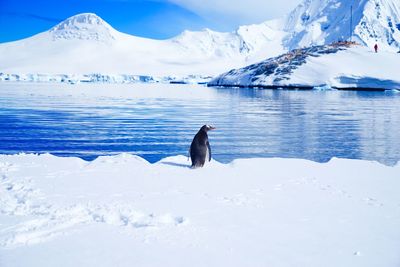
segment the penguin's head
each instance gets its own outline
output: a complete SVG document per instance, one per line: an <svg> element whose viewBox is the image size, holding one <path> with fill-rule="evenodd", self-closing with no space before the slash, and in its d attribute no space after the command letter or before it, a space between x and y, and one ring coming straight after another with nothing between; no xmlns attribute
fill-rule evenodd
<svg viewBox="0 0 400 267"><path fill-rule="evenodd" d="M208 132L208 131L216 129L216 128L210 125L205 125L199 130L203 131Z"/></svg>

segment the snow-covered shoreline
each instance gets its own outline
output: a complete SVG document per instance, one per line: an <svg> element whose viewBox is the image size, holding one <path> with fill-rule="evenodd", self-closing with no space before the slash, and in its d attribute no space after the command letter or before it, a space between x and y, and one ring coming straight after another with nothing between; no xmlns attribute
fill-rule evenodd
<svg viewBox="0 0 400 267"><path fill-rule="evenodd" d="M32 73L24 74L4 73L0 72L0 82L24 82L31 83L29 82L50 83L66 83L70 84L85 83L103 83L120 84L143 83L167 83L198 84L205 84L212 79L208 76L198 75L176 76L158 76L144 75L122 74L103 74L99 73L83 74L50 74L38 73L30 74Z"/></svg>
<svg viewBox="0 0 400 267"><path fill-rule="evenodd" d="M65 83L73 84L82 83L106 83L117 84L150 83L197 84L207 84L208 86L275 89L312 89L323 90L328 89L351 90L400 90L400 80L397 74L400 65L399 61L400 53L385 52L373 53L370 49L355 43L347 42L340 42L327 45L315 46L299 49L238 69L233 69L214 78L207 75L175 75L163 76L120 74L104 74L100 73L82 74L13 74L0 72L0 82L20 82Z"/></svg>
<svg viewBox="0 0 400 267"><path fill-rule="evenodd" d="M400 90L400 80L397 74L400 65L399 61L400 57L400 53L392 53L386 52L374 53L368 48L353 43L345 42L340 42L322 46L316 46L299 49L294 50L276 57L267 59L263 61L243 68L231 70L212 79L208 84L210 86L264 88L282 88L280 87L305 89L320 88L348 89L357 90Z"/></svg>
<svg viewBox="0 0 400 267"><path fill-rule="evenodd" d="M335 159L323 164L299 159L240 159L224 165L214 161L202 169L191 170L186 157L180 156L166 158L152 165L139 157L127 154L99 158L90 162L75 158L65 158L48 155L21 154L17 155L0 155L0 261L3 266L212 266L394 266L399 266L400 229L400 197L397 190L400 185L400 164L391 167L370 161Z"/></svg>

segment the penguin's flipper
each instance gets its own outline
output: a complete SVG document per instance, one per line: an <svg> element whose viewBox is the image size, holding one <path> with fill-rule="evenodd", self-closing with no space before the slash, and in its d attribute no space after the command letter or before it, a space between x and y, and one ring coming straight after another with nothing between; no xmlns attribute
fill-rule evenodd
<svg viewBox="0 0 400 267"><path fill-rule="evenodd" d="M211 161L212 156L211 153L211 149L210 144L207 140L206 146L207 144L208 152L208 157L209 155L208 161Z"/></svg>

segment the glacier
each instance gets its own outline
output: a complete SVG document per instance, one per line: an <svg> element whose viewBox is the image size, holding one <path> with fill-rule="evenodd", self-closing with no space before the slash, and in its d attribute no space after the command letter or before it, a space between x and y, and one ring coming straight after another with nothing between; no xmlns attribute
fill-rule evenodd
<svg viewBox="0 0 400 267"><path fill-rule="evenodd" d="M73 84L82 83L107 83L120 84L143 83L161 83L184 84L206 84L213 78L210 76L195 75L181 76L156 76L142 75L120 74L103 74L99 73L81 74L9 74L0 72L0 81L15 82L30 82L63 83Z"/></svg>

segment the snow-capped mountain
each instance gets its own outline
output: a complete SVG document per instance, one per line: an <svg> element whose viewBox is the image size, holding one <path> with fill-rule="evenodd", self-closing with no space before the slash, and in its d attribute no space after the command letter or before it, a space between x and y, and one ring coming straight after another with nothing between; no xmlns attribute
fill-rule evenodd
<svg viewBox="0 0 400 267"><path fill-rule="evenodd" d="M126 74L160 76L215 75L230 69L243 67L284 53L295 48L327 44L340 40L348 40L352 34L353 40L370 47L376 42L380 45L380 49L393 52L400 49L400 9L398 0L305 0L286 17L258 24L239 27L236 31L227 33L216 32L208 29L200 31L185 31L176 37L165 40L156 40L138 37L119 32L95 14L87 13L76 15L66 20L47 31L19 41L0 44L0 74L89 74L93 73L110 74ZM353 12L351 16L351 5Z"/></svg>
<svg viewBox="0 0 400 267"><path fill-rule="evenodd" d="M363 88L400 89L400 83L397 72L400 67L400 54L396 53L400 48L400 3L393 0L306 0L299 5L285 18L282 30L287 33L282 42L283 47L290 52L255 63L239 69L234 69L219 76L210 81L209 85L217 86L266 87L293 87L312 88L316 86L344 88ZM375 43L379 45L381 52L377 54L371 51ZM355 42L342 42L345 40L351 40Z"/></svg>
<svg viewBox="0 0 400 267"><path fill-rule="evenodd" d="M53 40L63 39L68 40L74 39L87 40L92 40L104 42L110 42L117 39L118 32L114 29L106 22L102 19L94 14L81 14L70 18L62 22L54 27L49 31L51 36Z"/></svg>
<svg viewBox="0 0 400 267"><path fill-rule="evenodd" d="M400 47L400 1L396 0L305 0L290 13L285 20L284 29L288 34L284 39L283 44L288 50L313 45L323 45L342 40L353 40L370 47L372 47L377 42L383 50L398 50Z"/></svg>
<svg viewBox="0 0 400 267"><path fill-rule="evenodd" d="M215 32L208 29L197 32L185 31L178 36L165 40L156 40L137 37L119 32L95 14L86 13L74 16L57 25L48 31L41 33L29 38L14 42L0 44L0 72L7 73L42 73L49 74L94 73L152 75L158 76L199 74L204 75L215 75L229 68L242 66L249 62L260 60L266 56L272 56L282 51L279 45L282 35L275 31L269 23L243 27L236 32L226 33ZM257 58L252 57L263 47L269 43L278 48Z"/></svg>

